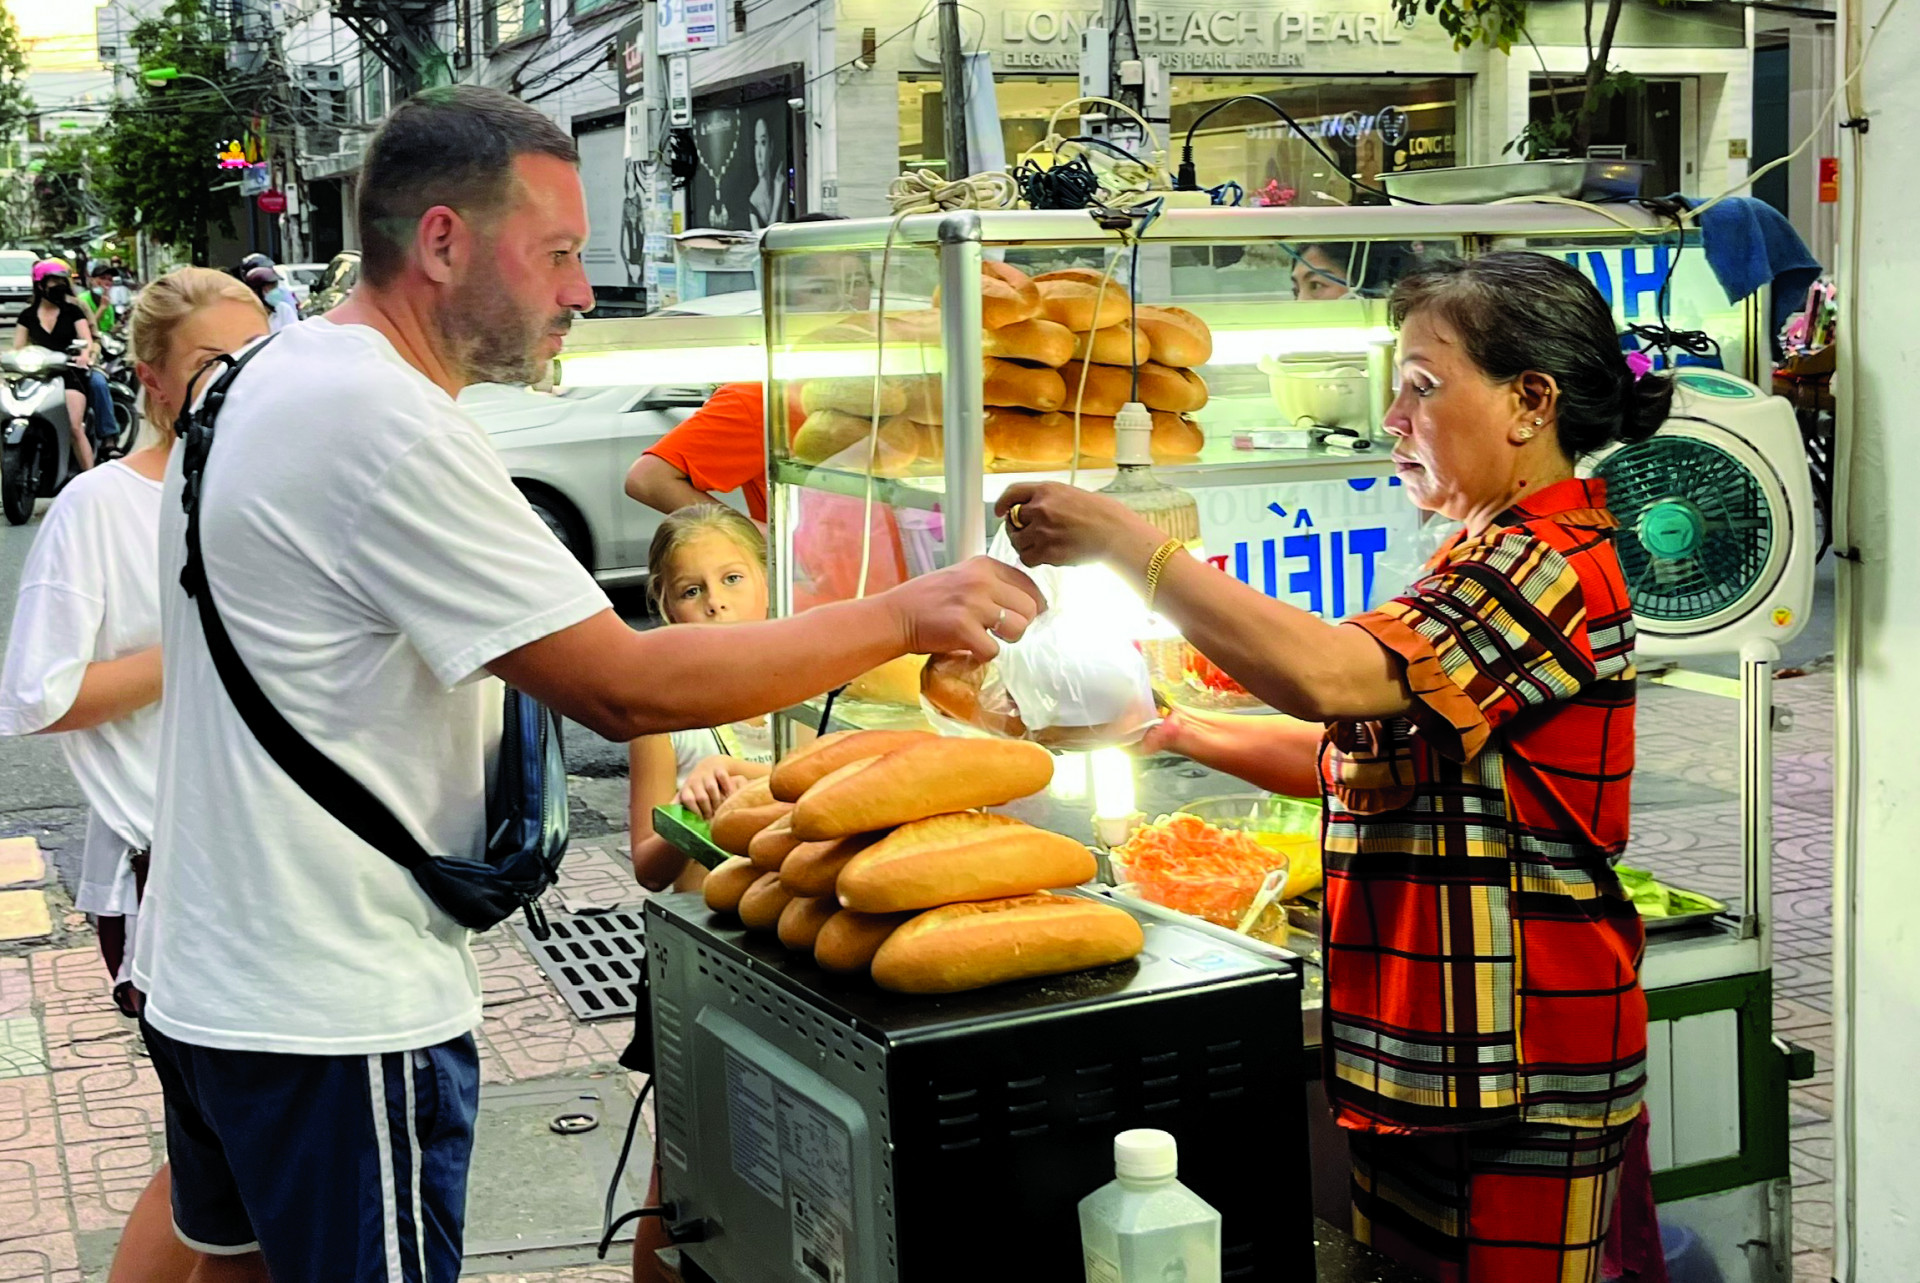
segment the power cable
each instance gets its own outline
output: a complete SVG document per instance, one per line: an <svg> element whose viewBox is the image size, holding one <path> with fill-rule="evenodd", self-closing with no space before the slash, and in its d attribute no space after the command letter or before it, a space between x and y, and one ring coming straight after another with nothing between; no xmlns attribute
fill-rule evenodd
<svg viewBox="0 0 1920 1283"><path fill-rule="evenodd" d="M1193 154L1194 136L1202 124L1214 114L1238 102L1258 103L1272 111L1300 138L1304 141L1330 165L1334 172L1357 190L1379 196L1387 201L1419 206L1430 203L1396 195L1362 182L1346 173L1340 162L1310 133L1301 127L1287 111L1269 97L1257 94L1239 94L1216 103L1197 118L1187 131L1175 185L1176 190L1199 191Z"/></svg>

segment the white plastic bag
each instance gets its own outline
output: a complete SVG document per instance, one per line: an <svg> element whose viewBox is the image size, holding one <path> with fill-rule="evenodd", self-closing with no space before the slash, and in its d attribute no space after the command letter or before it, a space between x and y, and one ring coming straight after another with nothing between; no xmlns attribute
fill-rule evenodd
<svg viewBox="0 0 1920 1283"><path fill-rule="evenodd" d="M1159 720L1146 663L1135 643L1148 618L1138 596L1104 566L1028 568L1049 605L1017 642L1003 642L999 656L983 666L945 656L930 663L923 675L922 705L930 719L944 731L1033 739L1054 748L1080 750L1136 743ZM1004 528L987 552L1008 565L1020 565Z"/></svg>

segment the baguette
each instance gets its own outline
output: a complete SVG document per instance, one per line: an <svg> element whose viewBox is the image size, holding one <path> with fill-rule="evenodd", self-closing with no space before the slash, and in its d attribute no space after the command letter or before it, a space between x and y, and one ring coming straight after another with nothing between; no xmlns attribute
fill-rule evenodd
<svg viewBox="0 0 1920 1283"><path fill-rule="evenodd" d="M1025 739L1029 733L1010 695L999 684L989 695L985 685L989 665L965 652L934 656L923 671L919 690L928 705L946 717L1008 739Z"/></svg>
<svg viewBox="0 0 1920 1283"><path fill-rule="evenodd" d="M863 418L871 418L876 401L875 380L869 377L849 376L816 378L808 381L802 389L802 408L809 415L825 410L833 410ZM880 379L878 401L883 419L903 414L908 404L908 391L902 380L896 378Z"/></svg>
<svg viewBox="0 0 1920 1283"><path fill-rule="evenodd" d="M1048 367L1023 365L1012 361L989 357L984 362L982 402L988 406L1008 406L1040 411L1059 410L1068 393L1060 372Z"/></svg>
<svg viewBox="0 0 1920 1283"><path fill-rule="evenodd" d="M1151 411L1152 428L1150 447L1153 462L1174 462L1188 460L1200 454L1205 444L1204 432L1194 420L1170 412ZM1083 414L1080 419L1080 453L1083 461L1112 462L1118 449L1114 418Z"/></svg>
<svg viewBox="0 0 1920 1283"><path fill-rule="evenodd" d="M1036 318L997 329L987 329L983 339L983 355L1056 367L1073 357L1076 336L1063 326L1048 320Z"/></svg>
<svg viewBox="0 0 1920 1283"><path fill-rule="evenodd" d="M858 834L843 838L821 842L800 844L781 868L783 886L796 897L830 897L834 894L839 874L845 865L885 834Z"/></svg>
<svg viewBox="0 0 1920 1283"><path fill-rule="evenodd" d="M1129 366L1152 359L1153 347L1144 330L1137 331L1129 322L1124 321L1102 329L1074 334L1075 346L1068 359L1091 361L1098 364Z"/></svg>
<svg viewBox="0 0 1920 1283"><path fill-rule="evenodd" d="M864 472L870 452L874 462L874 476L901 476L918 458L920 437L914 422L902 415L881 419L875 444L868 441L874 430L870 417L825 408L810 414L793 436L789 451L798 462L815 465L830 463Z"/></svg>
<svg viewBox="0 0 1920 1283"><path fill-rule="evenodd" d="M793 849L800 844L790 831L790 814L782 816L753 836L748 845L748 856L755 867L763 871L778 871Z"/></svg>
<svg viewBox="0 0 1920 1283"><path fill-rule="evenodd" d="M755 780L744 786L727 798L715 812L710 821L710 834L714 844L733 855L748 855L752 838L791 810L790 804L774 800L765 780Z"/></svg>
<svg viewBox="0 0 1920 1283"><path fill-rule="evenodd" d="M1103 290L1097 273L1091 281L1070 269L1059 273L1048 273L1034 279L1041 303L1040 315L1076 331L1093 331L1116 325L1127 319L1132 307L1125 286L1108 280Z"/></svg>
<svg viewBox="0 0 1920 1283"><path fill-rule="evenodd" d="M852 859L839 874L836 892L843 907L863 912L890 912L924 909L957 902L990 900L1083 883L1097 875L1096 861L1089 849L1073 839L1036 828L1010 817L965 811L905 824Z"/></svg>
<svg viewBox="0 0 1920 1283"><path fill-rule="evenodd" d="M1166 366L1154 361L1139 367L1139 399L1149 410L1184 414L1199 410L1207 404L1209 394L1205 381L1191 370Z"/></svg>
<svg viewBox="0 0 1920 1283"><path fill-rule="evenodd" d="M762 872L740 899L737 912L743 926L750 930L770 931L776 928L783 911L793 898L782 886L778 872Z"/></svg>
<svg viewBox="0 0 1920 1283"><path fill-rule="evenodd" d="M820 929L814 945L814 960L824 970L839 974L857 974L866 972L878 951L893 932L914 916L910 914L872 915L842 910L829 919Z"/></svg>
<svg viewBox="0 0 1920 1283"><path fill-rule="evenodd" d="M822 926L840 910L831 896L816 897L799 897L791 899L781 913L776 929L781 944L792 951L812 953Z"/></svg>
<svg viewBox="0 0 1920 1283"><path fill-rule="evenodd" d="M1083 898L1038 894L974 903L954 904L924 912L890 934L871 962L873 980L883 988L899 993L932 994L960 992L1013 981L1072 972L1126 961L1138 955L1145 942L1140 924L1122 909Z"/></svg>
<svg viewBox="0 0 1920 1283"><path fill-rule="evenodd" d="M702 886L705 902L710 910L720 913L736 913L742 897L762 873L754 868L748 858L735 856L710 870Z"/></svg>
<svg viewBox="0 0 1920 1283"><path fill-rule="evenodd" d="M854 761L880 756L906 746L935 738L929 731L856 731L836 732L818 737L809 744L787 755L775 766L767 780L771 798L787 802L797 802L806 791L827 775Z"/></svg>
<svg viewBox="0 0 1920 1283"><path fill-rule="evenodd" d="M1152 343L1152 359L1163 365L1184 368L1204 365L1211 359L1213 347L1211 332L1205 321L1191 312L1177 307L1143 307L1138 308L1134 318L1142 333Z"/></svg>
<svg viewBox="0 0 1920 1283"><path fill-rule="evenodd" d="M920 676L928 657L920 655L906 655L869 670L849 683L845 693L849 699L917 708Z"/></svg>
<svg viewBox="0 0 1920 1283"><path fill-rule="evenodd" d="M1037 413L1004 407L988 406L984 418L983 435L986 452L992 457L1045 467L1065 464L1071 460L1073 435L1071 417L1058 412Z"/></svg>
<svg viewBox="0 0 1920 1283"><path fill-rule="evenodd" d="M894 751L876 761L843 770L814 784L796 806L790 827L804 841L816 841L890 827L944 813L1004 804L1046 788L1053 775L1053 757L1037 744L1006 740L969 740L936 737Z"/></svg>
<svg viewBox="0 0 1920 1283"><path fill-rule="evenodd" d="M1023 272L1003 262L987 260L982 262L982 320L984 328L995 329L1025 321L1040 315L1041 305L1038 292L1032 280Z"/></svg>

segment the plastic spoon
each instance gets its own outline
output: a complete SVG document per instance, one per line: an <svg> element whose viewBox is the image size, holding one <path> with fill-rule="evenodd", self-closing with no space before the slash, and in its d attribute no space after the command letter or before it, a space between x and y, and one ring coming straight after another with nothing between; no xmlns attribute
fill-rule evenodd
<svg viewBox="0 0 1920 1283"><path fill-rule="evenodd" d="M1243 917L1236 929L1239 934L1248 934L1268 906L1272 904L1286 884L1287 868L1281 867L1268 872L1248 911Z"/></svg>

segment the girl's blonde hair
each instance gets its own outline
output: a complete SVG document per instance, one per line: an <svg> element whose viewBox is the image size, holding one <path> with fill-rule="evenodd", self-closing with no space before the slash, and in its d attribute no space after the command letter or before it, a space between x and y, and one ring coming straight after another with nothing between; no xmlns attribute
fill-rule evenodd
<svg viewBox="0 0 1920 1283"><path fill-rule="evenodd" d="M266 317L265 309L248 285L228 274L208 268L191 266L180 268L149 283L138 294L133 305L130 324L131 358L157 367L166 361L179 326L197 311L221 300L244 302ZM174 414L153 402L143 386L138 403L143 419L142 445L172 435Z"/></svg>
<svg viewBox="0 0 1920 1283"><path fill-rule="evenodd" d="M665 599L668 588L666 568L674 556L697 535L715 531L730 538L765 572L767 550L765 536L754 523L739 511L724 505L709 503L693 505L679 509L662 520L651 542L648 558L648 598L655 614L666 621Z"/></svg>

